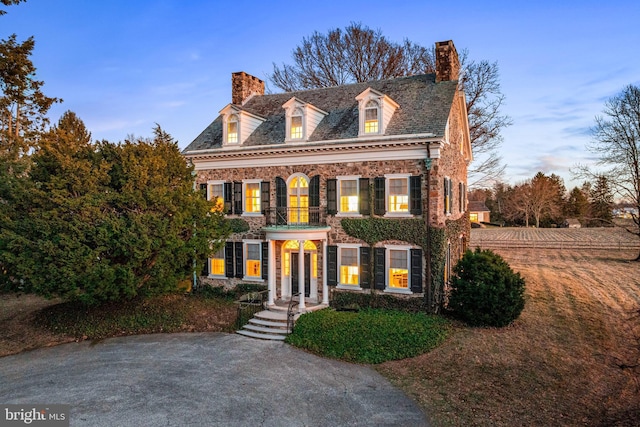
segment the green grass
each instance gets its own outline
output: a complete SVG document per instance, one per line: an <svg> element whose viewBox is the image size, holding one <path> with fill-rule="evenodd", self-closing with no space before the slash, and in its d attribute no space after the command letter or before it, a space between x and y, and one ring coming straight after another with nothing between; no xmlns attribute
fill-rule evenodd
<svg viewBox="0 0 640 427"><path fill-rule="evenodd" d="M445 318L421 313L410 313L392 310L367 309L357 312L340 312L330 309L326 309L302 315L296 323L294 333L287 337L288 343L320 355L352 362L377 364L387 361L408 358L430 351L445 340L450 330L450 323Z"/></svg>

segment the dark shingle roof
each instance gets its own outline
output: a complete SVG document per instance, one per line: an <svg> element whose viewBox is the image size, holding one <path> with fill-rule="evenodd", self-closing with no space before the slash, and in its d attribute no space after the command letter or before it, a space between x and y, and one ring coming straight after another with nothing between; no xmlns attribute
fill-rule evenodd
<svg viewBox="0 0 640 427"><path fill-rule="evenodd" d="M476 212L488 212L490 211L486 206L485 202L483 201L469 201L468 208L469 211Z"/></svg>
<svg viewBox="0 0 640 427"><path fill-rule="evenodd" d="M328 88L255 96L243 105L241 109L267 119L247 138L244 145L284 144L285 136L285 112L282 105L294 96L301 100L329 113L319 124L309 139L310 142L339 139L355 138L358 134L358 103L355 97L370 87L387 95L399 105L386 129L385 135L403 135L421 133L432 133L436 136L443 136L456 88L458 82L450 81L435 83L435 74L426 74L378 81L359 83ZM187 152L220 147L222 142L222 120L219 115L183 152Z"/></svg>

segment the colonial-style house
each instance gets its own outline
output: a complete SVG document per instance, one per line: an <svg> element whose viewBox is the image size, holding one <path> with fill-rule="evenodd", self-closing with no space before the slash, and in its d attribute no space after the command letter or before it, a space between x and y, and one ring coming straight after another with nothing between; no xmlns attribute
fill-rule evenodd
<svg viewBox="0 0 640 427"><path fill-rule="evenodd" d="M442 299L442 291L453 265L466 246L470 230L466 197L467 167L472 158L464 93L458 87L459 59L452 41L436 43L436 73L287 93L265 94L263 81L244 72L232 73L232 101L221 109L218 116L182 153L197 171L197 186L229 217L242 224L209 261L203 279L214 285L233 286L238 283L255 282L268 285L268 305L274 307L300 293L299 312L303 312L313 306L329 304L330 289L348 292L377 292L407 298L425 298L435 307Z"/></svg>

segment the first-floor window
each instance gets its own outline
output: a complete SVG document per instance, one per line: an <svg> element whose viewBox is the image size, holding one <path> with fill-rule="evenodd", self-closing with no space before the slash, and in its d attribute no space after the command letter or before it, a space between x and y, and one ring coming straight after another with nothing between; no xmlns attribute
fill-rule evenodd
<svg viewBox="0 0 640 427"><path fill-rule="evenodd" d="M246 243L246 267L245 276L253 278L261 278L261 247L259 243Z"/></svg>
<svg viewBox="0 0 640 427"><path fill-rule="evenodd" d="M391 249L389 252L389 288L397 288L408 289L409 269L408 250L397 250Z"/></svg>
<svg viewBox="0 0 640 427"><path fill-rule="evenodd" d="M214 254L210 260L210 274L217 276L225 276L225 249L226 248L222 247Z"/></svg>
<svg viewBox="0 0 640 427"><path fill-rule="evenodd" d="M351 285L359 285L359 273L358 252L358 248L348 248L342 247L340 250L340 284Z"/></svg>

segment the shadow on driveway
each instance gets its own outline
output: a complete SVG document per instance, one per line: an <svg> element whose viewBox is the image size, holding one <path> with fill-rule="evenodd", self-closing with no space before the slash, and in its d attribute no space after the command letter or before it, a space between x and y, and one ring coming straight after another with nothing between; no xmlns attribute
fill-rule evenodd
<svg viewBox="0 0 640 427"><path fill-rule="evenodd" d="M158 334L107 339L94 345L88 342L67 344L0 358L0 403L31 404L70 404L72 426L345 426L427 426L426 417L413 401L371 368L322 358L296 349L284 343L255 340L237 335L218 333L186 333L182 334Z"/></svg>

